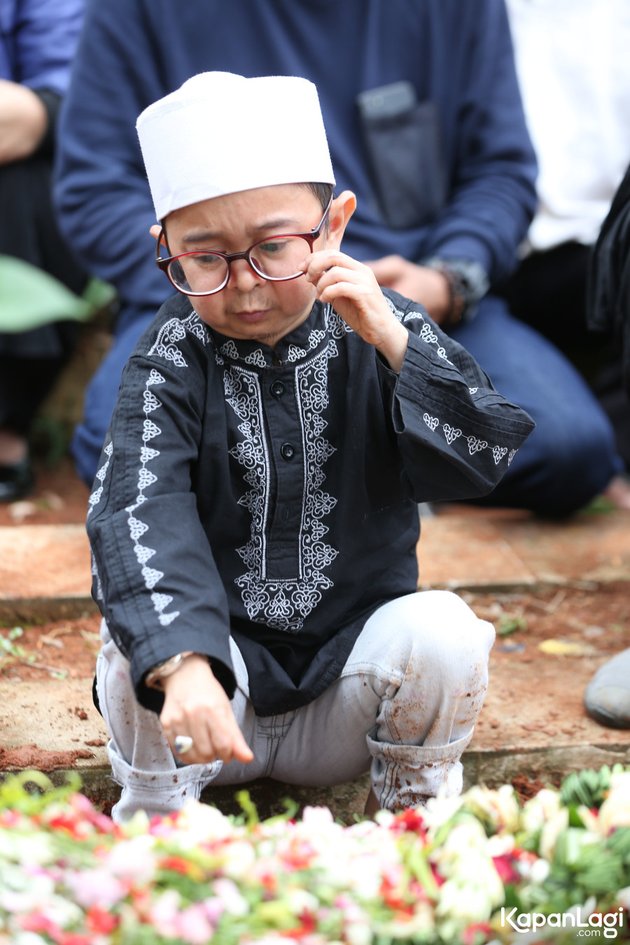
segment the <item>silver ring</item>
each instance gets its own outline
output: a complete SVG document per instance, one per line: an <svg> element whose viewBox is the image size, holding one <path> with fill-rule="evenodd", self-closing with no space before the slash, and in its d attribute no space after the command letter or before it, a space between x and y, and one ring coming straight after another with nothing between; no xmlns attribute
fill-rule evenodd
<svg viewBox="0 0 630 945"><path fill-rule="evenodd" d="M179 755L183 755L189 752L192 748L194 743L193 738L187 735L177 735L174 740L174 750Z"/></svg>

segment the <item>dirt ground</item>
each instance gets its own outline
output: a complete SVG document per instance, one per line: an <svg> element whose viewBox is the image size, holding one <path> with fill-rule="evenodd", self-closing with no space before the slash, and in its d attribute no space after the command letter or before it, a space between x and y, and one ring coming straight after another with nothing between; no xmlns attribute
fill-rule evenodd
<svg viewBox="0 0 630 945"><path fill-rule="evenodd" d="M606 657L629 645L630 609L629 585L624 581L594 586L589 584L515 593L463 593L465 598L479 616L493 623L498 634L492 658L499 665L508 661L513 666L529 667L522 685L531 687L532 677L542 684L548 668L554 665L554 657L579 661L592 657ZM4 649L0 638L0 674L17 673L25 678L35 678L50 671L67 672L72 678L92 674L99 617L91 616L83 619L50 624L33 628L25 627L14 645L24 648L29 658L17 659ZM0 526L56 524L81 524L85 519L88 495L88 488L76 478L70 458L65 458L51 469L38 469L37 488L33 495L22 501L8 505L0 505ZM519 687L519 674L515 672L512 683ZM532 663L538 664L536 671L532 671Z"/></svg>
<svg viewBox="0 0 630 945"><path fill-rule="evenodd" d="M0 503L0 526L16 526L22 524L40 525L53 524L77 524L85 521L89 490L76 476L71 459L67 456L50 467L41 463L36 465L36 488L33 494L22 500L8 504Z"/></svg>
<svg viewBox="0 0 630 945"><path fill-rule="evenodd" d="M595 724L586 718L582 705L583 688L602 661L630 645L630 585L623 580L596 584L585 582L513 592L466 592L462 594L478 615L493 623L498 634L490 663L490 691L475 734L484 749L504 749L507 741L514 746L526 741L534 746L585 741L605 743L616 737L613 730L590 731ZM62 620L42 625L0 628L0 680L11 681L67 680L69 685L84 681L85 702L71 705L75 713L86 712L98 645L99 615L91 614L80 619ZM89 490L75 478L69 458L52 469L40 469L36 493L22 502L0 507L0 526L83 523ZM26 745L19 749L0 750L0 768L23 767L28 751L36 747ZM535 792L541 785L525 774L513 783L524 797ZM39 768L46 768L46 758L35 750L34 758ZM6 757L7 752L21 752L20 758ZM50 759L52 767L60 759Z"/></svg>
<svg viewBox="0 0 630 945"><path fill-rule="evenodd" d="M515 669L512 685L520 686L518 667L529 667L521 685L531 687L533 677L542 685L548 671L553 672L554 657L579 661L592 657L606 657L629 645L630 609L629 585L622 581L603 585L574 586L516 593L467 593L463 595L479 616L493 623L498 633L492 659L499 665L508 661ZM13 643L26 651L28 658L16 659L0 644L0 674L17 673L26 678L38 678L38 674L60 671L76 677L92 674L98 617L92 616L81 620L69 621L33 628L23 627L23 634ZM64 458L52 468L40 467L37 472L37 486L33 495L19 502L0 506L0 526L59 524L80 524L84 522L88 496L88 488L76 478L71 458ZM6 639L7 629L1 634Z"/></svg>
<svg viewBox="0 0 630 945"><path fill-rule="evenodd" d="M595 724L586 719L580 702L583 690L595 667L630 643L630 597L627 584L620 583L594 588L556 588L537 592L489 594L465 593L465 598L478 615L493 622L498 635L490 662L490 691L474 736L488 749L505 747L506 730L516 739L545 743L579 741L585 726ZM90 687L98 645L99 616L94 614L80 618L0 630L0 679L8 681L31 682L49 679L85 681L84 704L79 700L72 710L80 717L88 712ZM28 766L30 749L39 768L58 767L61 760L29 745L0 751L0 768ZM542 784L524 774L513 782L523 797L533 794ZM601 729L603 740L612 737L615 731ZM522 710L531 704L531 713ZM66 765L75 760L64 758Z"/></svg>
<svg viewBox="0 0 630 945"><path fill-rule="evenodd" d="M496 668L511 666L510 683L515 700L526 701L532 693L532 680L539 687L557 674L557 659L571 660L575 663L595 657L599 660L613 655L628 644L627 629L630 624L630 596L627 583L616 583L593 589L565 588L523 593L466 593L462 595L478 615L494 624L498 637L491 657ZM0 630L0 676L34 681L47 677L79 679L92 676L98 645L99 615L93 614L80 618ZM557 691L557 718L563 715L562 691Z"/></svg>

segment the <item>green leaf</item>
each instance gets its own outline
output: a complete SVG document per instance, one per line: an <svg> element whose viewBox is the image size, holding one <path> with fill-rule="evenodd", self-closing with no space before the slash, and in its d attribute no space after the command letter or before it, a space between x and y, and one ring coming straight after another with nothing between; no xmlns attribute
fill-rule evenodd
<svg viewBox="0 0 630 945"><path fill-rule="evenodd" d="M433 900L437 900L439 890L426 857L425 851L418 845L413 845L410 849L405 859L410 872L416 877L428 896Z"/></svg>
<svg viewBox="0 0 630 945"><path fill-rule="evenodd" d="M252 800L249 791L245 790L237 792L235 796L237 802L245 815L247 827L252 827L259 823L260 818L255 804Z"/></svg>
<svg viewBox="0 0 630 945"><path fill-rule="evenodd" d="M587 769L569 774L565 779L561 787L561 799L563 804L567 806L574 805L583 805L590 808L601 806L610 787L612 774L624 771L623 765L617 764L611 768L605 764L600 770Z"/></svg>
<svg viewBox="0 0 630 945"><path fill-rule="evenodd" d="M27 815L38 814L54 803L63 803L71 795L77 793L81 790L81 777L74 771L66 775L66 784L55 787L52 781L42 772L35 770L27 770L22 772L8 776L0 785L0 810L9 809L19 811Z"/></svg>
<svg viewBox="0 0 630 945"><path fill-rule="evenodd" d="M509 615L504 615L500 620L497 627L497 636L504 637L511 635L516 632L527 630L527 621L523 616Z"/></svg>
<svg viewBox="0 0 630 945"><path fill-rule="evenodd" d="M96 312L106 308L112 304L116 297L116 292L112 285L97 278L93 277L88 282L83 292L82 297L88 304L92 311Z"/></svg>
<svg viewBox="0 0 630 945"><path fill-rule="evenodd" d="M625 863L630 864L630 827L619 827L607 839L607 843L611 850L620 855Z"/></svg>
<svg viewBox="0 0 630 945"><path fill-rule="evenodd" d="M90 301L76 295L51 275L20 259L0 254L0 331L9 333L27 331L51 323L63 320L84 321L90 318L94 310Z"/></svg>

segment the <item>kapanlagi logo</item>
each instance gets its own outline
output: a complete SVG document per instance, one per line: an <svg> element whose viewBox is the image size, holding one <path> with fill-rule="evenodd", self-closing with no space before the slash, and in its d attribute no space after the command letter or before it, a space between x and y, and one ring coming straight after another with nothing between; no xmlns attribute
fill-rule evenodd
<svg viewBox="0 0 630 945"><path fill-rule="evenodd" d="M595 938L602 936L608 939L615 939L623 927L623 908L603 914L599 913L584 913L583 908L578 906L565 913L519 913L516 907L508 910L504 907L501 908L501 922L503 926L509 925L514 931L521 933L529 933L546 929L576 929L576 937Z"/></svg>

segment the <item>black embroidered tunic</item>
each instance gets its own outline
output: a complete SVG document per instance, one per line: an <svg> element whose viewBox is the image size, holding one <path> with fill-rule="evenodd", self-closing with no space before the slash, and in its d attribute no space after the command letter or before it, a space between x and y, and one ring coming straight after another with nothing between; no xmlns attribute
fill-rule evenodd
<svg viewBox="0 0 630 945"><path fill-rule="evenodd" d="M229 696L235 688L228 643L231 634L243 653L249 676L250 694L258 715L280 714L312 701L337 678L364 623L379 605L417 589L418 502L463 499L490 492L534 425L528 415L498 394L471 356L439 330L416 304L386 291L391 308L409 331L408 350L399 376L327 305L316 303L307 321L271 349L261 343L229 339L206 327L184 296L166 302L128 363L90 502L88 529L93 554L94 594L116 643L129 660L139 702L158 712L163 696L142 684L149 668L179 651L206 653Z"/></svg>

